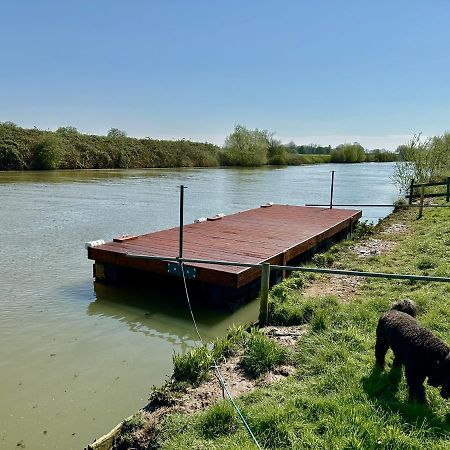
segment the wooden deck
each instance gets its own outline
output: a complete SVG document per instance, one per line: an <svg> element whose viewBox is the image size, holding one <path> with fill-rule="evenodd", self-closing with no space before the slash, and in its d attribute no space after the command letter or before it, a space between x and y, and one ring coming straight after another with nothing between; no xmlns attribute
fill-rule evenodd
<svg viewBox="0 0 450 450"><path fill-rule="evenodd" d="M214 220L184 226L184 244L183 257L191 258L231 261L246 263L255 263L268 262L272 264L286 264L324 242L351 228L362 215L361 211L282 205L274 205L245 211ZM97 279L108 278L104 273L108 267L137 269L159 274L168 274L168 262L130 258L126 254L133 254L172 257L178 256L178 247L179 227L103 244L96 247L88 248L88 257L96 262L95 274ZM201 264L185 264L196 268L195 280L206 283L232 288L239 288L259 278L260 274L259 269Z"/></svg>

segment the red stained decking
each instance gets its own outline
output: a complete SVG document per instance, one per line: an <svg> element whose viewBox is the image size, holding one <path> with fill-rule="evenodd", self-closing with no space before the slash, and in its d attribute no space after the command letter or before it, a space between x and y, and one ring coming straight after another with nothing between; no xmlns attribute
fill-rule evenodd
<svg viewBox="0 0 450 450"><path fill-rule="evenodd" d="M282 205L273 205L269 207L253 209L226 216L218 220L186 225L184 229L183 257L190 258L230 261L246 263L255 263L268 262L274 264L285 264L325 240L348 228L361 217L361 211ZM88 257L97 262L144 270L156 273L167 274L167 262L132 258L125 255L132 254L173 257L178 255L179 227L151 233L119 242L109 242L103 245L88 249ZM260 270L249 268L188 263L197 268L196 280L234 288L240 287L260 277Z"/></svg>

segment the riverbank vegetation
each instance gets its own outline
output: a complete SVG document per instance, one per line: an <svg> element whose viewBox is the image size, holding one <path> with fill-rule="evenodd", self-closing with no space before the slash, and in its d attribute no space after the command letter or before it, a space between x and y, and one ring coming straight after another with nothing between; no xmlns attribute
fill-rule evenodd
<svg viewBox="0 0 450 450"><path fill-rule="evenodd" d="M393 177L400 189L406 192L413 178L416 183L427 182L444 178L450 175L450 132L445 134L426 139L422 139L421 135L415 135L411 141L406 144L399 147L399 161L396 163Z"/></svg>
<svg viewBox="0 0 450 450"><path fill-rule="evenodd" d="M410 403L404 376L392 366L392 355L388 353L388 368L382 373L374 365L375 330L378 318L396 300L410 298L419 306L418 320L446 342L450 342L450 287L448 283L438 283L331 276L293 275L271 290L270 313L271 326L250 332L235 327L227 337L217 341L211 354L222 361L230 361L238 355L237 371L255 382L237 402L262 447L266 449L318 448L325 449L444 449L450 446L449 403L440 396L438 389L427 386L428 404ZM316 255L313 264L344 269L445 276L450 274L450 214L448 209L429 208L421 220L416 220L417 210L401 208L374 228L362 227L357 237L334 246L328 252ZM248 449L255 448L231 405L220 400L192 414L175 409L155 420L153 414L147 417L146 439L142 440L142 429L134 432L141 440L132 444L136 448L187 449ZM274 327L278 335L289 336L295 330L301 330L296 341L285 341L283 351L275 350L265 340L273 341ZM267 378L266 374L280 364L290 365L294 370L280 377ZM160 411L150 403L150 411ZM226 381L230 382L230 375L228 371ZM250 349L252 339L256 346Z"/></svg>
<svg viewBox="0 0 450 450"><path fill-rule="evenodd" d="M54 132L35 129L24 129L9 123L2 123L0 127L0 170L17 170L76 169L146 168L151 167L213 167L218 165L218 159L219 147L212 144L193 142L185 140L174 141L149 139L138 139L127 137L123 131L116 129L111 129L106 136L88 135L80 133L73 127L62 127Z"/></svg>
<svg viewBox="0 0 450 450"><path fill-rule="evenodd" d="M397 160L397 153L384 151L378 149L367 153L359 143L348 143L340 145L335 148L312 145L306 146L296 146L293 141L285 145L275 138L273 133L266 130L251 130L238 124L233 131L226 139L220 156L222 165L239 166L258 166L267 164L276 165L289 165L304 164L307 160L311 163L320 162L347 163L370 162L388 162Z"/></svg>
<svg viewBox="0 0 450 450"><path fill-rule="evenodd" d="M222 148L209 143L202 143L185 140L159 140L148 138L140 139L128 137L125 131L112 127L105 136L82 134L73 126L60 127L55 131L47 131L36 129L24 129L10 122L0 123L0 170L94 169L181 167L245 166L250 167L269 165L295 165L325 163L329 162L346 163L369 161L393 161L396 157L395 153L378 150L367 152L358 144L344 144L334 148L311 145L307 146L297 146L292 142L286 145L274 137L274 133L266 130L251 130L238 124L234 130L226 139Z"/></svg>

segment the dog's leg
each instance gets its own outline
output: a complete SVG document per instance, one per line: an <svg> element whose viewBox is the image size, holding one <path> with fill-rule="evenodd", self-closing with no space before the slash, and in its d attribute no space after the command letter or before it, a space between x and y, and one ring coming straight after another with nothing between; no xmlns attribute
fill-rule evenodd
<svg viewBox="0 0 450 450"><path fill-rule="evenodd" d="M402 359L399 355L394 353L393 366L395 368L401 368L401 367L403 363Z"/></svg>
<svg viewBox="0 0 450 450"><path fill-rule="evenodd" d="M422 403L426 403L425 389L423 384L425 380L426 376L422 374L418 368L414 366L406 366L405 370L405 374L409 390L409 396L410 400L415 401Z"/></svg>
<svg viewBox="0 0 450 450"><path fill-rule="evenodd" d="M383 369L385 364L385 356L389 348L389 345L382 329L382 325L381 327L379 322L376 331L376 336L375 355L376 361L379 366Z"/></svg>

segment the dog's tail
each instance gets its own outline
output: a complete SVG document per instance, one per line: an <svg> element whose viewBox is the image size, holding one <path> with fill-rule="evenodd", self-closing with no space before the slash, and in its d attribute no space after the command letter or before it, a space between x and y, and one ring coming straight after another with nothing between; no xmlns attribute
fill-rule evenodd
<svg viewBox="0 0 450 450"><path fill-rule="evenodd" d="M417 308L415 304L412 300L406 299L408 300L405 300L399 301L393 304L391 310L397 310L405 313L413 317L415 317L416 316Z"/></svg>

